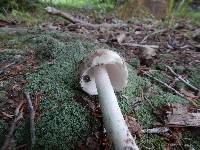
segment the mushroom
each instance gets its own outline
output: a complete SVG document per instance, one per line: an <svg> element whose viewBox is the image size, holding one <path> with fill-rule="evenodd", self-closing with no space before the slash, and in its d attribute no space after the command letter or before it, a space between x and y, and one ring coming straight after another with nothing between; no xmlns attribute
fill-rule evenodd
<svg viewBox="0 0 200 150"><path fill-rule="evenodd" d="M106 49L99 49L94 53L87 58L82 65L81 77L80 80L81 88L90 95L98 95L103 116L103 120L105 125L106 131L113 144L115 149L118 150L126 149L127 150L138 150L135 140L131 134L128 128L124 119L117 101L116 95L115 95L114 91L121 91L126 86L128 77L128 72L127 68L126 63L117 53Z"/></svg>

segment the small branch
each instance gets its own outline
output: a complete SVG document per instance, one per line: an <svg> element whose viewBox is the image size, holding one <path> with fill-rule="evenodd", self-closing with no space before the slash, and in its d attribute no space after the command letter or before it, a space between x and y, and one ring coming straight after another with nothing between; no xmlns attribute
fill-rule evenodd
<svg viewBox="0 0 200 150"><path fill-rule="evenodd" d="M166 127L156 127L158 128L146 129L141 130L142 133L153 134L162 134L170 131L170 129Z"/></svg>
<svg viewBox="0 0 200 150"><path fill-rule="evenodd" d="M12 119L12 118L14 115L7 114L6 112L0 111L1 114L2 112L2 115L8 118Z"/></svg>
<svg viewBox="0 0 200 150"><path fill-rule="evenodd" d="M0 69L0 76L9 66L10 68L10 66L15 64L15 62L13 62L5 66Z"/></svg>
<svg viewBox="0 0 200 150"><path fill-rule="evenodd" d="M152 76L151 75L144 71L142 71L144 75L145 75L154 80L163 85L167 88L172 91L176 94L185 99L192 103L193 105L197 107L198 105L193 101L189 99L188 99L182 94L175 89L170 86L164 82Z"/></svg>
<svg viewBox="0 0 200 150"><path fill-rule="evenodd" d="M167 70L168 68L170 72L181 81L191 88L192 89L197 92L199 92L200 90L192 85L186 81L179 75L173 71L173 70L170 66L166 66L167 68Z"/></svg>
<svg viewBox="0 0 200 150"><path fill-rule="evenodd" d="M65 12L63 12L55 8L51 7L46 7L45 9L49 14L54 15L58 15L66 19L70 22L74 24L79 24L87 28L93 29L100 28L114 28L125 27L128 25L126 24L110 24L106 23L100 24L92 24L85 21L83 21L73 17L73 16Z"/></svg>
<svg viewBox="0 0 200 150"><path fill-rule="evenodd" d="M5 150L9 149L9 146L11 146L11 142L13 141L13 137L16 125L18 121L22 118L23 118L23 112L20 111L20 109L23 103L23 101L21 101L19 105L17 107L15 111L15 116L13 121L10 127L8 135L7 135L3 145L1 149L1 150Z"/></svg>
<svg viewBox="0 0 200 150"><path fill-rule="evenodd" d="M160 80L156 78L145 72L143 72L144 74L145 75L149 77L154 80L163 85L178 95L182 97L184 97L184 95L180 93L176 90L167 84Z"/></svg>
<svg viewBox="0 0 200 150"><path fill-rule="evenodd" d="M36 138L35 131L35 121L34 123L35 112L33 107L32 102L30 98L30 96L28 92L24 92L24 93L26 96L29 108L30 116L30 127L31 139L32 149L34 147Z"/></svg>
<svg viewBox="0 0 200 150"><path fill-rule="evenodd" d="M157 45L145 45L132 43L122 43L119 45L125 46L136 47L149 48L150 47L151 48L155 48L156 49L160 47Z"/></svg>
<svg viewBox="0 0 200 150"><path fill-rule="evenodd" d="M156 31L144 37L142 41L139 43L144 43L149 37L159 33L165 32L167 29L163 29Z"/></svg>

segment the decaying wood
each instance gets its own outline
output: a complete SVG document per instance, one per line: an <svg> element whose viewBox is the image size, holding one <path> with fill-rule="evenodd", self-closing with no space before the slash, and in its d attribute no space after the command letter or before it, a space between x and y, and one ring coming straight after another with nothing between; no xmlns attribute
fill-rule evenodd
<svg viewBox="0 0 200 150"><path fill-rule="evenodd" d="M29 108L30 116L30 127L31 139L32 149L34 147L36 138L35 131L36 131L35 128L35 124L34 120L35 116L35 112L33 106L30 96L28 92L23 92L25 93Z"/></svg>
<svg viewBox="0 0 200 150"><path fill-rule="evenodd" d="M25 27L12 27L14 28L10 27L1 27L0 30L3 31L4 34L12 36L13 35L24 35L28 33L29 32L29 28Z"/></svg>
<svg viewBox="0 0 200 150"><path fill-rule="evenodd" d="M9 131L7 136L6 134L6 138L2 147L1 150L5 150L9 149L9 148L12 144L14 133L16 126L17 122L23 117L23 112L20 111L20 109L23 103L23 101L21 101L19 105L17 107L15 111L15 116L13 121L11 125Z"/></svg>
<svg viewBox="0 0 200 150"><path fill-rule="evenodd" d="M168 116L169 120L169 122L167 124L168 126L173 127L186 127L184 126L191 127L200 127L200 114L198 113L188 113L184 114L171 114Z"/></svg>
<svg viewBox="0 0 200 150"><path fill-rule="evenodd" d="M48 13L52 15L56 15L61 16L70 22L74 24L80 24L80 25L90 29L105 28L116 28L125 27L128 25L126 24L110 24L106 23L98 24L92 24L85 21L83 21L74 17L71 15L65 12L63 12L55 8L51 7L46 7L45 9Z"/></svg>
<svg viewBox="0 0 200 150"><path fill-rule="evenodd" d="M184 83L189 87L194 90L194 91L199 92L200 90L186 81L179 75L173 71L173 70L170 66L166 66L169 71L176 77L181 81Z"/></svg>
<svg viewBox="0 0 200 150"><path fill-rule="evenodd" d="M177 104L173 106L172 111L168 111L167 114L168 114L167 117L168 119L166 125L170 127L200 127L200 113L194 113L188 112L188 110L187 106L179 105Z"/></svg>
<svg viewBox="0 0 200 150"><path fill-rule="evenodd" d="M14 25L17 24L15 22L11 22L4 20L0 19L0 27L2 27Z"/></svg>

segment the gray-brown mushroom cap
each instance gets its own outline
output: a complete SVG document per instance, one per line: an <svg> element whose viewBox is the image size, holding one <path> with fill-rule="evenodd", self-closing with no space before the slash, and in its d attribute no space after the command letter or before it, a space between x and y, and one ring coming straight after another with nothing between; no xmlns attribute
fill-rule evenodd
<svg viewBox="0 0 200 150"><path fill-rule="evenodd" d="M123 90L122 89L127 85L128 73L126 63L117 53L106 49L99 49L91 55L86 58L83 62L81 70L80 84L82 89L90 95L98 95L98 94L96 86L94 74L94 67L105 66L106 69L108 73L111 83L113 87L114 91L118 92Z"/></svg>

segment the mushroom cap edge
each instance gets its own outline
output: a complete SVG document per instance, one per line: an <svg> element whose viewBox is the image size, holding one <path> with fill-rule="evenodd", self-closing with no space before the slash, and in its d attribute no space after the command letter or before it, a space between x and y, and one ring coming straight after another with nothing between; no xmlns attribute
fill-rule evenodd
<svg viewBox="0 0 200 150"><path fill-rule="evenodd" d="M128 72L126 63L122 57L117 53L113 51L106 49L97 49L97 50L86 58L84 60L81 68L80 75L80 83L81 87L83 90L84 91L90 95L98 95L98 94L95 81L94 72L94 67L105 66L109 76L111 83L113 87L114 91L118 92L123 90L123 89L127 84L128 76Z"/></svg>

